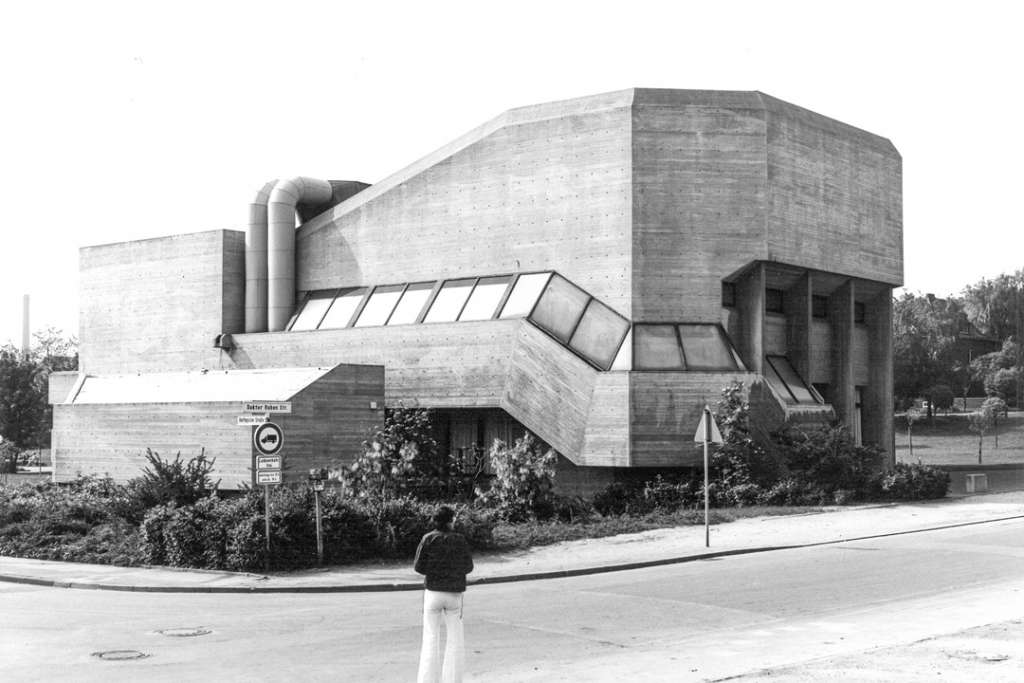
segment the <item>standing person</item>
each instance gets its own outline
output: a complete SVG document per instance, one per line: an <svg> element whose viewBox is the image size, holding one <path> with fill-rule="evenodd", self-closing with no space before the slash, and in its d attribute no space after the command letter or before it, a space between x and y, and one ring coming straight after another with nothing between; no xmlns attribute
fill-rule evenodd
<svg viewBox="0 0 1024 683"><path fill-rule="evenodd" d="M466 587L466 575L473 570L473 562L465 536L451 530L455 512L449 507L441 506L433 517L434 530L424 535L416 551L414 570L425 576L423 637L417 683L461 683L464 666L463 598ZM446 643L442 666L440 633L442 613L446 624Z"/></svg>

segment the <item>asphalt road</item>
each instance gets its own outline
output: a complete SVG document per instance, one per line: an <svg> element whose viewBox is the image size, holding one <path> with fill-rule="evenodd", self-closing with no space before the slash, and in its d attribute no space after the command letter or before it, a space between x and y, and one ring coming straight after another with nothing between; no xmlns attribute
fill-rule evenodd
<svg viewBox="0 0 1024 683"><path fill-rule="evenodd" d="M1024 519L975 526L569 579L474 587L466 597L467 678L482 681L712 680L735 676L766 677L778 669L795 673L883 646L892 647L1024 617ZM0 681L220 680L405 681L414 680L420 628L420 593L219 595L134 593L59 589L0 583ZM989 663L986 679L1024 680L1024 661L1012 656ZM130 656L134 651L146 656L140 659L103 659L94 653Z"/></svg>

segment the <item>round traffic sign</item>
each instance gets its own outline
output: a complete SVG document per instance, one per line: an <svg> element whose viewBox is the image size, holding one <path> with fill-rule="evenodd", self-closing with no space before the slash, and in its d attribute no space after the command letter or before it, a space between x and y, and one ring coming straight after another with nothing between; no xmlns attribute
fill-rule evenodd
<svg viewBox="0 0 1024 683"><path fill-rule="evenodd" d="M260 454L267 455L274 455L280 452L283 442L283 431L277 424L270 422L261 423L254 431L253 436L253 442L256 449Z"/></svg>

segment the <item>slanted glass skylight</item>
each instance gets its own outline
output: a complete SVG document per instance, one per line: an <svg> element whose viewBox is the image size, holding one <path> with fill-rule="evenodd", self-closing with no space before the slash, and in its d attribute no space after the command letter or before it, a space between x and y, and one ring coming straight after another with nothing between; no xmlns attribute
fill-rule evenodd
<svg viewBox="0 0 1024 683"><path fill-rule="evenodd" d="M320 325L317 329L329 329L347 327L350 323L352 318L362 301L367 290L366 288L351 288L342 290L334 301Z"/></svg>
<svg viewBox="0 0 1024 683"><path fill-rule="evenodd" d="M604 370L610 367L623 340L629 329L629 322L610 308L595 299L591 299L584 312L569 342L570 347L593 361Z"/></svg>
<svg viewBox="0 0 1024 683"><path fill-rule="evenodd" d="M424 319L424 323L441 322L451 322L457 320L475 284L475 279L447 280L438 293Z"/></svg>
<svg viewBox="0 0 1024 683"><path fill-rule="evenodd" d="M387 323L389 325L411 324L416 322L434 287L434 282L412 283L406 288Z"/></svg>
<svg viewBox="0 0 1024 683"><path fill-rule="evenodd" d="M519 275L505 304L499 317L503 319L529 315L552 274L548 272Z"/></svg>
<svg viewBox="0 0 1024 683"><path fill-rule="evenodd" d="M769 382L786 403L796 404L815 404L820 403L785 356L772 355L766 357L765 374Z"/></svg>
<svg viewBox="0 0 1024 683"><path fill-rule="evenodd" d="M577 325L590 298L588 294L561 276L553 275L530 316L530 320L564 343L568 343L571 336Z"/></svg>
<svg viewBox="0 0 1024 683"><path fill-rule="evenodd" d="M377 286L373 291L354 324L357 327L384 325L388 320L404 289L404 285L391 285L389 286Z"/></svg>
<svg viewBox="0 0 1024 683"><path fill-rule="evenodd" d="M512 280L511 276L480 278L459 317L459 321L486 320L493 318L499 303Z"/></svg>
<svg viewBox="0 0 1024 683"><path fill-rule="evenodd" d="M634 330L635 368L653 370L683 370L682 355L674 325L664 324L636 324Z"/></svg>
<svg viewBox="0 0 1024 683"><path fill-rule="evenodd" d="M336 290L314 292L308 296L293 323L290 329L294 331L316 330L333 302Z"/></svg>
<svg viewBox="0 0 1024 683"><path fill-rule="evenodd" d="M736 359L720 327L712 324L680 324L678 329L682 346L685 365L687 370L736 370L738 366Z"/></svg>

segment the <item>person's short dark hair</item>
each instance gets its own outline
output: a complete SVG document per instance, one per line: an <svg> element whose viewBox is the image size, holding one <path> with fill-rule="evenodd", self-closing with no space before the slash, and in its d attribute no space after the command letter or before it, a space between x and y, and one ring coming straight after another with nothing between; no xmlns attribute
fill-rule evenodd
<svg viewBox="0 0 1024 683"><path fill-rule="evenodd" d="M433 516L433 522L436 529L440 531L445 529L450 525L453 520L455 515L453 509L447 506L441 506Z"/></svg>

